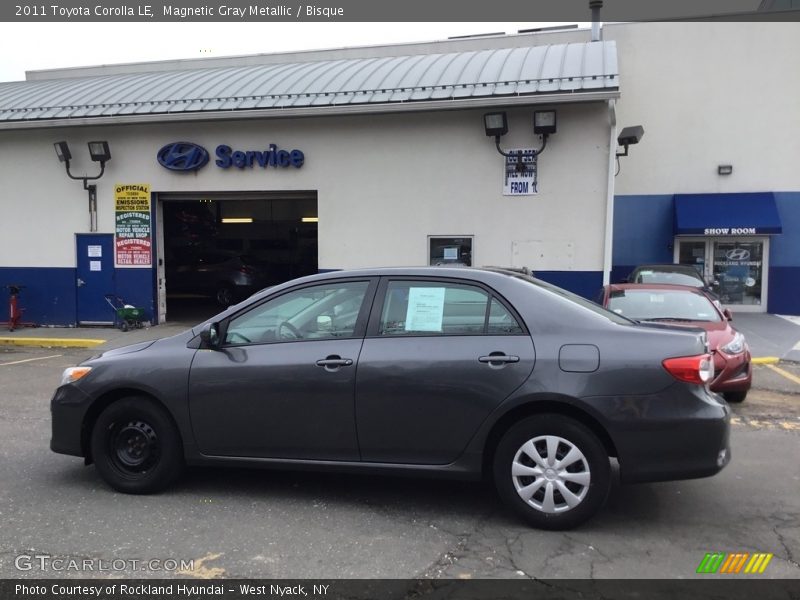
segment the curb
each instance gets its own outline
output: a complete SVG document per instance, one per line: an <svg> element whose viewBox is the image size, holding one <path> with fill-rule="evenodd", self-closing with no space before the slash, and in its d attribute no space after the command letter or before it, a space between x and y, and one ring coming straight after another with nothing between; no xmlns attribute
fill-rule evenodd
<svg viewBox="0 0 800 600"><path fill-rule="evenodd" d="M750 359L752 364L758 364L763 365L776 364L780 362L780 357L754 357Z"/></svg>
<svg viewBox="0 0 800 600"><path fill-rule="evenodd" d="M108 340L100 339L70 338L39 338L27 337L23 338L13 337L0 337L0 345L5 345L35 347L41 347L45 348L52 347L75 348L90 348L104 343Z"/></svg>

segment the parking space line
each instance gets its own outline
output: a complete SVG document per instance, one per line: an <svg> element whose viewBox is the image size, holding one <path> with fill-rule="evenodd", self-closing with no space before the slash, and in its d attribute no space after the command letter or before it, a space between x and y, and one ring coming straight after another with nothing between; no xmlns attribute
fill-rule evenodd
<svg viewBox="0 0 800 600"><path fill-rule="evenodd" d="M38 357L26 359L15 361L0 363L0 366L4 366L20 364L34 361L45 360L60 357L64 355L59 354L57 355L53 355L42 357Z"/></svg>
<svg viewBox="0 0 800 600"><path fill-rule="evenodd" d="M766 367L783 376L784 377L797 384L800 385L800 377L795 376L795 375L784 370L776 366L771 364L767 364Z"/></svg>

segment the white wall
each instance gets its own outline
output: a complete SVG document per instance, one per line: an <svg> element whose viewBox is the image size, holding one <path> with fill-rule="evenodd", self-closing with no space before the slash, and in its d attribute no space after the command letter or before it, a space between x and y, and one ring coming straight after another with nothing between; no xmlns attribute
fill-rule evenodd
<svg viewBox="0 0 800 600"><path fill-rule="evenodd" d="M320 268L345 268L385 265L415 265L427 263L427 235L475 235L474 258L476 264L525 265L541 270L602 270L608 143L607 109L604 103L558 106L558 133L551 137L539 163L540 195L510 198L502 196L503 160L483 131L482 110L215 123L195 123L17 131L0 131L0 176L8 197L4 203L15 207L0 224L0 266L75 266L74 233L88 231L87 195L80 182L68 179L53 150L53 143L66 138L74 154L73 173L96 173L97 165L88 161L87 140L108 139L113 157L98 187L100 232L114 232L113 187L116 183L150 183L154 192L253 190L318 190ZM305 152L306 164L300 169L220 169L213 164L213 150L221 142L241 150L261 150L270 143ZM173 173L157 164L157 149L173 141L191 141L205 146L212 155L211 163L198 173ZM533 107L509 111L510 133L501 140L504 147L539 146L532 133Z"/></svg>
<svg viewBox="0 0 800 600"><path fill-rule="evenodd" d="M646 133L641 143L630 149L630 157L622 158L621 172L616 181L616 194L710 193L800 189L800 108L800 23L632 23L605 26L604 39L617 41L620 67L621 97L617 104L618 126L642 124ZM733 164L733 175L718 176L717 165Z"/></svg>

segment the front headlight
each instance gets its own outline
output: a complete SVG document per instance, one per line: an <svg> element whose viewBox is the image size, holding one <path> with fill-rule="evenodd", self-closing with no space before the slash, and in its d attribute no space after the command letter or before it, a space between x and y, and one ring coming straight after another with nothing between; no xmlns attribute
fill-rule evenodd
<svg viewBox="0 0 800 600"><path fill-rule="evenodd" d="M724 346L723 345L720 349L727 354L738 354L744 351L745 343L745 338L741 333L737 332L734 337L733 340Z"/></svg>
<svg viewBox="0 0 800 600"><path fill-rule="evenodd" d="M72 383L86 376L90 372L92 368L87 366L78 366L76 367L72 367L65 369L62 375L61 384L59 385L64 385L68 383Z"/></svg>

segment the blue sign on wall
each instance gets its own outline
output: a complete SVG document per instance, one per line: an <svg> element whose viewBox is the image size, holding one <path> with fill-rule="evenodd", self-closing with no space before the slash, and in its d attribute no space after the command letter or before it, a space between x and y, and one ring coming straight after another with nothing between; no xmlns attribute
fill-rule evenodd
<svg viewBox="0 0 800 600"><path fill-rule="evenodd" d="M242 151L234 150L228 145L219 145L216 149L216 165L223 169L232 166L240 168L259 166L263 168L269 167L287 167L292 166L299 169L304 163L304 153L296 149L289 151L280 149L274 144L270 144L268 150L260 151Z"/></svg>
<svg viewBox="0 0 800 600"><path fill-rule="evenodd" d="M241 169L258 167L265 168L271 167L278 168L285 168L290 167L299 168L303 166L305 159L304 153L298 149L288 150L279 149L276 144L269 144L268 148L263 150L235 150L224 143L216 147L215 152L216 158L215 165L226 170L232 166ZM206 165L209 160L209 153L203 146L189 142L173 142L162 147L157 154L157 160L163 167L175 171L197 171Z"/></svg>
<svg viewBox="0 0 800 600"><path fill-rule="evenodd" d="M174 142L164 146L157 152L157 160L165 168L176 171L194 171L198 170L207 164L209 159L209 155L206 149L196 144L189 142Z"/></svg>

